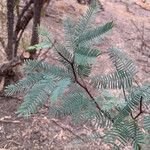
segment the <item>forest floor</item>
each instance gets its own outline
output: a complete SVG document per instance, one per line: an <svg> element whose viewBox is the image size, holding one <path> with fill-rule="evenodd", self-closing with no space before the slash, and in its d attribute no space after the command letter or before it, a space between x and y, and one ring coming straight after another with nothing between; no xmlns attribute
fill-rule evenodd
<svg viewBox="0 0 150 150"><path fill-rule="evenodd" d="M88 127L84 126L74 126L70 123L68 118L64 119L57 120L49 117L48 113L48 109L46 106L39 110L38 114L34 115L28 119L18 117L15 113L22 102L22 98L10 98L0 97L0 150L78 150L82 150L86 149L91 150L112 150L109 146L100 142L102 141L95 142L91 142L79 144L73 144L74 139L79 137L89 135L92 131ZM144 3L140 0L101 0L104 10L98 14L97 18L94 24L96 25L110 21L114 20L115 26L111 32L105 36L104 42L99 46L102 51L106 51L107 48L111 46L119 48L126 52L133 60L137 66L139 71L136 78L139 83L150 81L150 2ZM83 5L79 5L75 0L53 0L49 6L46 11L46 15L42 19L42 26L46 27L48 31L52 32L55 36L57 40L63 40L63 36L62 21L65 16L70 16L76 20L78 16L82 15L86 10L87 6ZM111 64L107 60L107 53L99 58L94 68L95 68L93 73L99 73L108 72L111 70L104 70ZM31 32L30 25L24 38L26 38L27 34ZM50 51L47 56L46 61L49 61L51 53ZM128 150L131 148L127 146L123 150ZM103 133L103 129L99 131Z"/></svg>

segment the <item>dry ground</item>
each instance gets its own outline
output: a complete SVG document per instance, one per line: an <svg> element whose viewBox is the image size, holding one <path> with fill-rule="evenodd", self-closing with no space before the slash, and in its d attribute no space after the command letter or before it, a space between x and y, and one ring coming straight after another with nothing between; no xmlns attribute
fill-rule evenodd
<svg viewBox="0 0 150 150"><path fill-rule="evenodd" d="M86 128L84 129L79 126L75 127L69 123L69 119L61 120L54 120L48 116L48 111L47 107L42 109L35 115L28 119L18 118L15 113L20 104L22 100L18 99L8 99L0 96L0 150L7 150L5 149L14 150L70 150L74 149L75 150L79 149L82 150L86 149L90 150L105 150L112 149L105 145L100 142L96 143L94 142L82 144L76 146L71 144L74 138L79 135L86 135L90 133L90 129ZM115 21L115 26L113 30L106 36L105 40L100 47L101 50L104 51L110 46L117 47L124 50L135 62L138 66L139 72L136 78L139 83L143 82L150 81L150 14L150 3L145 4L138 0L101 0L104 7L104 11L100 13L97 17L95 24L104 23L111 20ZM71 15L74 19L78 19L75 17L82 14L87 8L87 6L77 4L75 0L52 0L51 4L47 10L46 15L42 20L42 25L46 27L50 32L55 33L55 37L59 40L63 40L63 33L62 24L63 18L67 15ZM104 68L109 67L109 61L107 61L107 55L104 55L99 58L99 62L96 64L94 73L99 73L111 71ZM31 30L30 25L24 37L26 39ZM48 57L45 61L51 61ZM127 146L125 150L129 149ZM72 134L75 133L76 135Z"/></svg>

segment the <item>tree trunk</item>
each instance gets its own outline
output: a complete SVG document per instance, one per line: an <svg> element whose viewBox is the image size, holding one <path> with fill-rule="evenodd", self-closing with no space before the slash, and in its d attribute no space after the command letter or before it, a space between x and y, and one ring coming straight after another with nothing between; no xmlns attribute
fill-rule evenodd
<svg viewBox="0 0 150 150"><path fill-rule="evenodd" d="M44 2L43 0L34 0L34 12L33 23L32 36L31 41L31 45L34 45L39 43L39 39L38 35L37 28L40 24L41 17L41 13ZM33 59L35 55L36 51L35 49L32 53L31 51L31 59Z"/></svg>
<svg viewBox="0 0 150 150"><path fill-rule="evenodd" d="M8 39L6 51L7 58L8 60L12 60L15 56L14 57L13 44L13 37L14 37L13 35L14 31L13 33L14 29L14 8L15 0L7 0L7 33Z"/></svg>

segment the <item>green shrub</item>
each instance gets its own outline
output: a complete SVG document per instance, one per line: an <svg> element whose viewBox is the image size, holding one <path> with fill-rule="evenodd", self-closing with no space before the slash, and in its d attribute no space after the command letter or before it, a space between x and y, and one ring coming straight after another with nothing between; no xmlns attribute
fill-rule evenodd
<svg viewBox="0 0 150 150"><path fill-rule="evenodd" d="M100 6L96 0L92 2L92 3L84 16L83 15L76 25L69 17L64 22L65 36L65 40L64 44L56 42L45 29L39 29L39 34L46 38L43 42L34 46L30 46L28 50L52 47L60 65L54 65L48 64L43 61L35 60L26 60L25 77L17 83L13 85L9 85L5 90L8 96L19 93L25 93L24 100L18 111L19 115L28 117L32 114L37 112L38 108L43 106L44 103L50 98L50 114L56 117L72 116L73 123L84 123L91 122L95 128L102 127L107 128L105 135L101 137L103 141L113 145L115 149L119 149L116 143L116 139L124 145L128 143L132 144L134 149L139 150L145 148L143 144L148 145L148 132L150 129L150 115L144 115L140 121L138 118L145 113L145 105L149 105L150 101L150 84L146 84L141 86L135 85L134 78L137 72L136 68L133 62L120 50L113 48L108 49L108 54L116 70L110 74L105 75L96 75L91 77L90 75L93 65L96 61L96 59L101 53L99 49L97 49L96 44L102 35L111 30L114 25L113 22L109 22L103 25L93 28L92 28L90 24L96 16L96 12L100 10ZM125 97L121 98L114 96L107 91L112 89L121 90L124 96ZM93 96L88 88L89 86L93 87L93 91L97 91L97 96Z"/></svg>

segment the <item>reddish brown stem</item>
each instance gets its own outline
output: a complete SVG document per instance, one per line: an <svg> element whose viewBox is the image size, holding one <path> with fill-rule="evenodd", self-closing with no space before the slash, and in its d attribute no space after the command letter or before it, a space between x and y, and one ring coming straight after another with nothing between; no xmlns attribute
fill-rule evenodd
<svg viewBox="0 0 150 150"><path fill-rule="evenodd" d="M93 99L93 103L94 102L97 109L105 116L113 123L115 121L104 111L103 111L95 100L91 93L89 91L87 87L85 86L87 85L83 85L78 79L74 65L74 59L71 61L70 61L58 51L56 46L54 44L54 47L58 54L67 62L71 65L72 71L74 77L75 83L76 83L81 87L84 89L91 99L92 101Z"/></svg>
<svg viewBox="0 0 150 150"><path fill-rule="evenodd" d="M93 103L94 102L97 109L103 114L105 115L103 116L106 116L113 124L114 120L104 111L103 111L95 100L91 93L89 91L87 87L85 86L87 85L84 85L78 80L74 66L74 60L71 64L72 69L75 80L75 82L83 88L87 93L91 99L92 101L93 99Z"/></svg>
<svg viewBox="0 0 150 150"><path fill-rule="evenodd" d="M134 117L133 118L134 120L138 118L143 112L142 108L143 104L142 105L143 97L141 97L140 100L140 110L138 114Z"/></svg>

